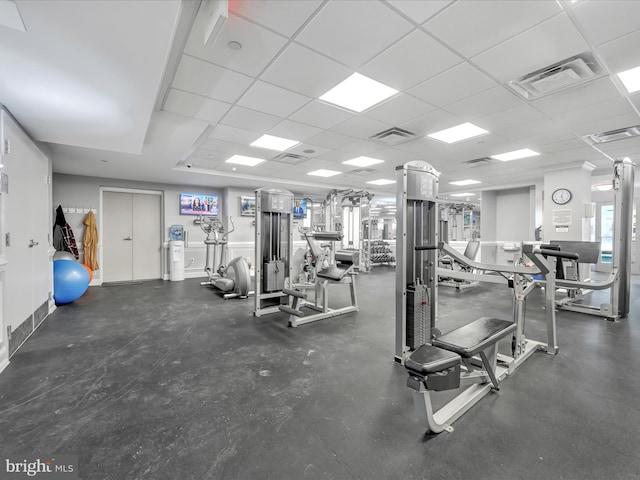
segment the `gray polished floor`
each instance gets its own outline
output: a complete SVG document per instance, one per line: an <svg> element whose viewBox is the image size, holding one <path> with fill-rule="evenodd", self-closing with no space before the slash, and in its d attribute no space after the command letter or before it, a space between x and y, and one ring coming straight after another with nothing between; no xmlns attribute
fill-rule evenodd
<svg viewBox="0 0 640 480"><path fill-rule="evenodd" d="M253 318L253 300L224 300L192 279L181 282L150 282L127 286L95 287L75 303L60 307L13 357L10 365L0 377L0 452L5 455L40 453L79 454L80 477L84 479L509 479L625 479L640 478L640 285L632 284L632 315L616 323L569 312L558 312L559 355L534 354L517 372L454 424L455 431L429 436L415 418L404 368L393 363L395 274L391 268L383 267L357 278L361 312L288 329L284 313ZM510 291L505 287L482 286L460 292L450 288L440 287L440 329L444 331L484 315L511 318ZM527 302L527 327L533 338L544 340L542 291L535 291ZM349 294L332 288L334 303L346 302Z"/></svg>

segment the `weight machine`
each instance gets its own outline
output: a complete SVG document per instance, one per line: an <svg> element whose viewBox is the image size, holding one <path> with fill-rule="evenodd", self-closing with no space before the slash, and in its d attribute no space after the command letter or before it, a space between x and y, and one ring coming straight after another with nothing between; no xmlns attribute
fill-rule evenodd
<svg viewBox="0 0 640 480"><path fill-rule="evenodd" d="M271 188L260 188L255 191L256 217L255 244L255 258L256 264L254 284L255 297L254 308L254 316L259 317L263 315L280 311L279 306L287 301L288 295L283 292L285 285L292 276L292 268L291 264L293 239L292 228L292 211L294 194L286 190Z"/></svg>
<svg viewBox="0 0 640 480"><path fill-rule="evenodd" d="M226 232L223 223L216 217L199 216L198 221L201 228L206 234L206 238L204 242L206 246L206 257L204 270L207 274L209 280L201 282L201 286L210 286L225 299L234 298L246 298L251 294L250 289L251 281L250 266L245 258L240 256L233 259L225 266L226 255L229 235L235 230L232 218L230 221L232 228ZM217 261L219 251L219 264Z"/></svg>

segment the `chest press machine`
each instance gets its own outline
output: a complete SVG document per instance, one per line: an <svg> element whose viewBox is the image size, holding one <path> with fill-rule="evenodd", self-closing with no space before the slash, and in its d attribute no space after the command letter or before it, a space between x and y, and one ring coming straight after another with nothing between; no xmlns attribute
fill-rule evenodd
<svg viewBox="0 0 640 480"><path fill-rule="evenodd" d="M557 353L554 300L555 264L558 257L576 260L577 255L548 248L542 248L526 245L523 251L536 265L537 269L522 266L488 265L467 259L445 243L438 242L436 197L439 174L427 162L413 161L397 168L397 243L398 261L396 269L396 362L404 364L409 374L407 385L412 391L416 414L431 432L453 431L451 424L491 391L499 388L500 382L537 350L553 354ZM513 320L482 317L443 335L437 330L437 250L441 250L463 264L478 270L498 273L514 292ZM536 286L530 276L543 273L546 280L547 290L546 297L547 343L526 339L524 332L524 304L526 297ZM448 403L436 412L431 402L431 391L463 389ZM511 357L498 353L498 341L511 336Z"/></svg>

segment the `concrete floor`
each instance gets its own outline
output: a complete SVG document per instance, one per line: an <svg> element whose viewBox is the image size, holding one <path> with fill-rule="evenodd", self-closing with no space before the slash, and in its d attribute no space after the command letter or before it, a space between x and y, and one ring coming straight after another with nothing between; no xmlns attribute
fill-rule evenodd
<svg viewBox="0 0 640 480"><path fill-rule="evenodd" d="M569 312L558 312L559 355L534 354L517 372L454 424L455 432L429 436L415 418L404 368L393 363L395 273L383 266L357 278L361 312L288 329L284 313L253 318L253 300L224 300L192 279L181 282L154 281L132 286L95 287L75 303L60 307L13 357L10 365L0 377L0 450L4 455L40 453L79 454L80 478L87 479L368 479L640 479L640 285L632 285L632 315L616 323ZM463 291L440 287L440 328L444 331L485 314L510 319L511 301L507 288L484 286ZM533 338L543 340L542 292L535 290L527 304L527 326ZM333 300L347 302L348 292L334 291Z"/></svg>

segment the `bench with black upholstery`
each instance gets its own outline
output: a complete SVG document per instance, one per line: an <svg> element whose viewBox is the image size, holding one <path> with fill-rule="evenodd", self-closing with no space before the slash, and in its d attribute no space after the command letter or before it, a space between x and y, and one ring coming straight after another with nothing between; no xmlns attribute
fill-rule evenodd
<svg viewBox="0 0 640 480"><path fill-rule="evenodd" d="M405 367L414 378L413 383L409 382L409 386L415 389L415 380L421 381L429 390L442 390L456 388L460 385L459 380L460 364L463 358L468 359L479 354L485 370L489 376L495 388L499 388L498 382L494 372L495 352L493 352L491 360L487 355L487 350L492 349L498 341L516 329L516 324L512 322L489 317L481 318L432 340L432 345L423 345L412 353L405 362ZM455 378L457 373L457 382Z"/></svg>

